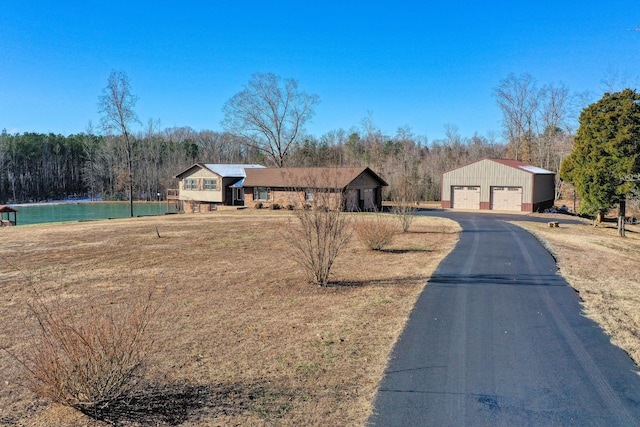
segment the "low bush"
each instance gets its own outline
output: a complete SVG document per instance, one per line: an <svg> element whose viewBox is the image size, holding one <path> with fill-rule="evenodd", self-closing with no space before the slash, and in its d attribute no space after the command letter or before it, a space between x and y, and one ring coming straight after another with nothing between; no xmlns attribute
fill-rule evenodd
<svg viewBox="0 0 640 427"><path fill-rule="evenodd" d="M89 415L99 411L103 413L131 393L137 384L144 370L144 362L152 344L145 333L157 309L150 292L146 296L130 303L113 305L107 310L100 310L94 305L82 313L62 309L59 304L53 306L38 295L30 306L38 324L35 341L26 357L16 357L27 370L26 385L40 396L74 408Z"/></svg>
<svg viewBox="0 0 640 427"><path fill-rule="evenodd" d="M281 207L278 203L274 203L270 205L271 210L280 210L281 208Z"/></svg>
<svg viewBox="0 0 640 427"><path fill-rule="evenodd" d="M369 249L374 250L381 250L390 245L394 236L397 232L397 228L394 220L388 215L377 213L370 215L362 215L355 222L355 230L358 240Z"/></svg>
<svg viewBox="0 0 640 427"><path fill-rule="evenodd" d="M257 202L259 203L255 203L254 206L257 209L262 209L263 207L263 203L261 202Z"/></svg>

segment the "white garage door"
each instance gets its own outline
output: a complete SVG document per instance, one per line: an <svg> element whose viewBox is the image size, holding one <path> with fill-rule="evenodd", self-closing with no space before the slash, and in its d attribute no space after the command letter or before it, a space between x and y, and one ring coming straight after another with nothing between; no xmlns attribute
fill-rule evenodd
<svg viewBox="0 0 640 427"><path fill-rule="evenodd" d="M522 187L492 187L491 196L491 209L496 210L517 211L521 211L522 199Z"/></svg>
<svg viewBox="0 0 640 427"><path fill-rule="evenodd" d="M456 186L452 188L452 195L451 204L452 208L461 209L480 209L480 186Z"/></svg>

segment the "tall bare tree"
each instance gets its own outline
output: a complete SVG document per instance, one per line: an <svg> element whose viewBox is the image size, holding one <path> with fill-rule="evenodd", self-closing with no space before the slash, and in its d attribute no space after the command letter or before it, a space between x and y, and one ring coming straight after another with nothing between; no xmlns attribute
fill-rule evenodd
<svg viewBox="0 0 640 427"><path fill-rule="evenodd" d="M552 84L544 85L539 94L540 98L539 119L540 126L536 143L538 164L542 167L549 169L554 167L558 168L561 160L553 159L558 156L558 151L557 147L566 135L571 133L571 128L567 122L570 105L570 95L569 90L563 83L557 85Z"/></svg>
<svg viewBox="0 0 640 427"><path fill-rule="evenodd" d="M528 74L524 74L519 77L511 73L507 78L501 80L498 87L493 90L497 103L503 114L503 125L505 136L508 142L511 156L517 160L530 161L531 139L535 132L539 95L535 80Z"/></svg>
<svg viewBox="0 0 640 427"><path fill-rule="evenodd" d="M256 73L243 89L226 102L223 108L225 117L222 123L225 130L242 137L246 144L263 152L276 166L281 167L285 165L285 158L302 133L305 123L311 119L314 113L313 109L319 102L319 96L299 91L297 81L293 79L282 80L279 76L269 73Z"/></svg>
<svg viewBox="0 0 640 427"><path fill-rule="evenodd" d="M134 109L138 98L131 91L131 85L127 74L121 71L112 71L109 77L107 86L103 89L103 93L99 98L99 111L102 115L101 120L101 125L104 131L111 133L115 132L120 134L122 139L126 158L126 184L130 208L130 216L134 217L133 204L133 189L134 185L133 166L133 148L131 130L132 125L140 122Z"/></svg>

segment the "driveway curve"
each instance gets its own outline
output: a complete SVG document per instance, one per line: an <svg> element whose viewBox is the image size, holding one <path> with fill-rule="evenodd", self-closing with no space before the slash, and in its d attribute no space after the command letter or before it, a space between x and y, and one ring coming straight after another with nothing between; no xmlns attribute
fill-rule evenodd
<svg viewBox="0 0 640 427"><path fill-rule="evenodd" d="M636 365L620 348L613 346L598 325L581 315L578 295L557 272L556 263L547 250L528 232L503 220L519 217L469 213L440 212L435 214L456 220L462 227L460 240L450 255L442 261L417 301L404 331L396 344L374 403L374 413L367 424L374 426L640 426L640 379Z"/></svg>

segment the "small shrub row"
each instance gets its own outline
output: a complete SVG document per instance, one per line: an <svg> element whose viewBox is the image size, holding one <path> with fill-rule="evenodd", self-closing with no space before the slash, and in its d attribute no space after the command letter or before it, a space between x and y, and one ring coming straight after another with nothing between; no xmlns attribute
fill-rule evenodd
<svg viewBox="0 0 640 427"><path fill-rule="evenodd" d="M284 208L283 206L277 203L272 203L265 206L262 202L258 202L254 204L255 209L260 209L267 208L273 210L279 210ZM293 205L287 205L286 208L290 210L293 210Z"/></svg>

